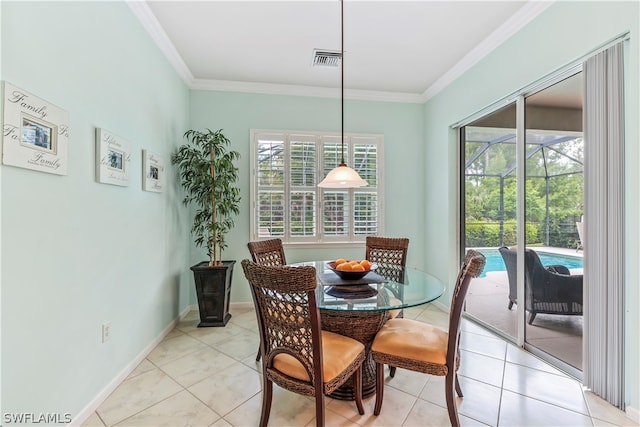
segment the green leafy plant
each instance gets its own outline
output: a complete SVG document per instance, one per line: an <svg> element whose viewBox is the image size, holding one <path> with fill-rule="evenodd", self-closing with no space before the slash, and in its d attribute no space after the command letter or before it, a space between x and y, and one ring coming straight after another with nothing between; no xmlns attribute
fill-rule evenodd
<svg viewBox="0 0 640 427"><path fill-rule="evenodd" d="M209 266L222 265L222 251L227 247L225 236L234 226L233 217L239 214L240 190L234 186L238 178L238 169L233 162L240 157L239 153L228 149L230 142L224 135L221 128L214 132L209 129L205 131L188 130L183 136L190 142L180 146L171 158L173 164L177 165L182 187L187 192L182 202L187 206L191 204L197 207L191 231L195 237L195 242L198 247L206 246L209 258Z"/></svg>

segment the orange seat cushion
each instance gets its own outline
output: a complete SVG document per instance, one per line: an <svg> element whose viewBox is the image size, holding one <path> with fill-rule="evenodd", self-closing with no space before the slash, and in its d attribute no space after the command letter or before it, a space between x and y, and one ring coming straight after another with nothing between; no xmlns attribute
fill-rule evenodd
<svg viewBox="0 0 640 427"><path fill-rule="evenodd" d="M345 370L357 357L364 349L364 345L357 340L338 334L322 330L323 377L325 383L331 381ZM286 353L282 353L275 356L273 362L273 367L284 374L305 381L309 381L310 379L303 365L294 357Z"/></svg>
<svg viewBox="0 0 640 427"><path fill-rule="evenodd" d="M386 322L376 336L372 346L372 351L391 355L420 362L446 365L446 356L448 340L448 333L434 326L410 319L396 318Z"/></svg>

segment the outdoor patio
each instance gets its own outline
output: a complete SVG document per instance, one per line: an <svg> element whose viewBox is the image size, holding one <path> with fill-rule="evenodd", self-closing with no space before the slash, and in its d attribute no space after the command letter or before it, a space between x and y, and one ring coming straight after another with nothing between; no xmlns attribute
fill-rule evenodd
<svg viewBox="0 0 640 427"><path fill-rule="evenodd" d="M526 323L526 341L530 344L575 367L582 371L582 344L583 316L572 316L545 314L538 314L532 325ZM508 309L508 302L509 287L506 271L488 271L485 277L477 278L471 282L466 301L466 312L511 337L516 337L516 327L517 305L513 306L511 310ZM575 256L583 254L569 249L544 247L537 250ZM571 269L571 274L582 274L582 269Z"/></svg>

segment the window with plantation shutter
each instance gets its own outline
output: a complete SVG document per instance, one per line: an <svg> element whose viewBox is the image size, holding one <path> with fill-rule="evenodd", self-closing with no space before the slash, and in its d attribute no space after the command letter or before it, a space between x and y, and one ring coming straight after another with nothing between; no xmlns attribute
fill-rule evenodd
<svg viewBox="0 0 640 427"><path fill-rule="evenodd" d="M252 215L251 240L279 238L286 243L351 243L364 241L366 236L382 234L382 190L381 185L382 145L383 139L381 135L345 134L344 159L347 164L355 169L369 185L365 187L350 189L321 189L316 186L342 159L340 134L316 132L265 131L251 130L253 178L251 196Z"/></svg>

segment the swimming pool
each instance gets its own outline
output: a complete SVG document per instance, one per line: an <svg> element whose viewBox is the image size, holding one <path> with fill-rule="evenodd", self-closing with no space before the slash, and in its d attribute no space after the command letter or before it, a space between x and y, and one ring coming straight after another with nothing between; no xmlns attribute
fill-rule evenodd
<svg viewBox="0 0 640 427"><path fill-rule="evenodd" d="M543 265L563 265L570 269L575 268L583 268L583 260L581 257L550 253L546 252L541 252L536 250L536 251ZM486 264L482 274L478 277L485 277L485 272L502 271L506 271L506 267L502 258L502 257L497 249L476 249L486 257Z"/></svg>

